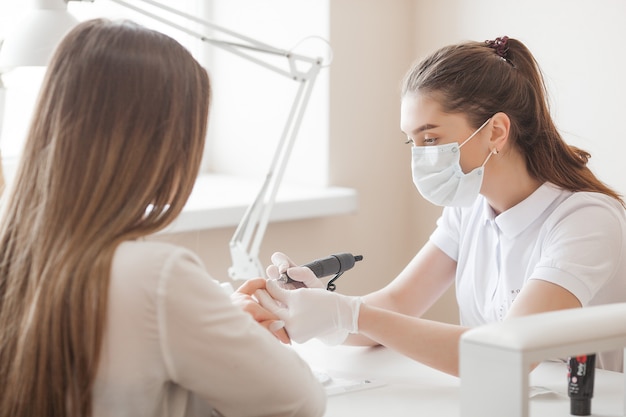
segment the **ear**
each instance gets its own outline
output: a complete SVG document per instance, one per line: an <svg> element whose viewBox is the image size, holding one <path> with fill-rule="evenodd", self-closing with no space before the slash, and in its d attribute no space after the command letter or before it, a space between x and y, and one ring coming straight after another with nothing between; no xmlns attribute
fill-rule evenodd
<svg viewBox="0 0 626 417"><path fill-rule="evenodd" d="M508 141L510 128L510 119L507 114L502 112L497 112L492 118L492 132L490 140L490 150L500 152L506 145Z"/></svg>

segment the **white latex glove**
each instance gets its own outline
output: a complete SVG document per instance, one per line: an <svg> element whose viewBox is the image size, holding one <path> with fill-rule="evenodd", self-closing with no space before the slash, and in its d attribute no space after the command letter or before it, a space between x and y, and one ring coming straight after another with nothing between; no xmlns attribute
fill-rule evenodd
<svg viewBox="0 0 626 417"><path fill-rule="evenodd" d="M267 281L266 292L255 294L262 306L278 316L283 321L290 338L297 343L303 343L313 338L318 337L327 343L333 344L341 343L349 333L357 333L359 312L362 301L360 297L342 295L319 288L304 288L292 290L283 288L276 280L271 279Z"/></svg>
<svg viewBox="0 0 626 417"><path fill-rule="evenodd" d="M266 270L267 276L272 279L278 280L282 274L286 273L292 280L301 282L305 286L309 288L325 288L321 280L317 278L311 269L305 267L297 266L290 260L288 256L280 252L276 252L271 256L272 265L268 266ZM291 289L300 287L302 286L296 285L286 284L285 287Z"/></svg>

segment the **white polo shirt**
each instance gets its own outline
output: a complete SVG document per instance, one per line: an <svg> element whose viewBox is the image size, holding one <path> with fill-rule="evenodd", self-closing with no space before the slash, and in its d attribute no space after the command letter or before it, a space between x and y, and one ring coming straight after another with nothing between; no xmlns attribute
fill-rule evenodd
<svg viewBox="0 0 626 417"><path fill-rule="evenodd" d="M456 280L456 291L462 326L474 326L502 320L522 287L530 279L540 279L559 285L574 294L584 306L621 302L626 302L626 217L624 208L615 199L600 193L566 191L547 182L518 205L496 216L484 197L480 195L473 206L465 208L445 207L430 240L450 257L457 261ZM599 357L598 364L604 368L621 370L621 354Z"/></svg>

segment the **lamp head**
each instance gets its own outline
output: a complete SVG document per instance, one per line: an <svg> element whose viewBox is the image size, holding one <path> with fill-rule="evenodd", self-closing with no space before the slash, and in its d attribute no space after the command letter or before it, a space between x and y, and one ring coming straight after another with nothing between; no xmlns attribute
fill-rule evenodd
<svg viewBox="0 0 626 417"><path fill-rule="evenodd" d="M67 11L67 4L65 0L30 0L29 10L24 15L8 32L0 50L0 72L16 67L27 66L46 66L53 51L62 38L71 28L77 24L78 20Z"/></svg>

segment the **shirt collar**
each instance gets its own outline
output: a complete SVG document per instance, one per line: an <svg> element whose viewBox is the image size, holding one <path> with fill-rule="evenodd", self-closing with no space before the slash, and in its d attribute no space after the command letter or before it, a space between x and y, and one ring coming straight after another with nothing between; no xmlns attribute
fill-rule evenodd
<svg viewBox="0 0 626 417"><path fill-rule="evenodd" d="M496 216L493 210L489 205L485 198L483 202L483 215L486 222L491 221L495 222L504 235L510 238L513 238L529 227L533 222L537 220L544 211L562 194L563 190L552 184L548 183L544 183L527 198L513 207L503 212Z"/></svg>

